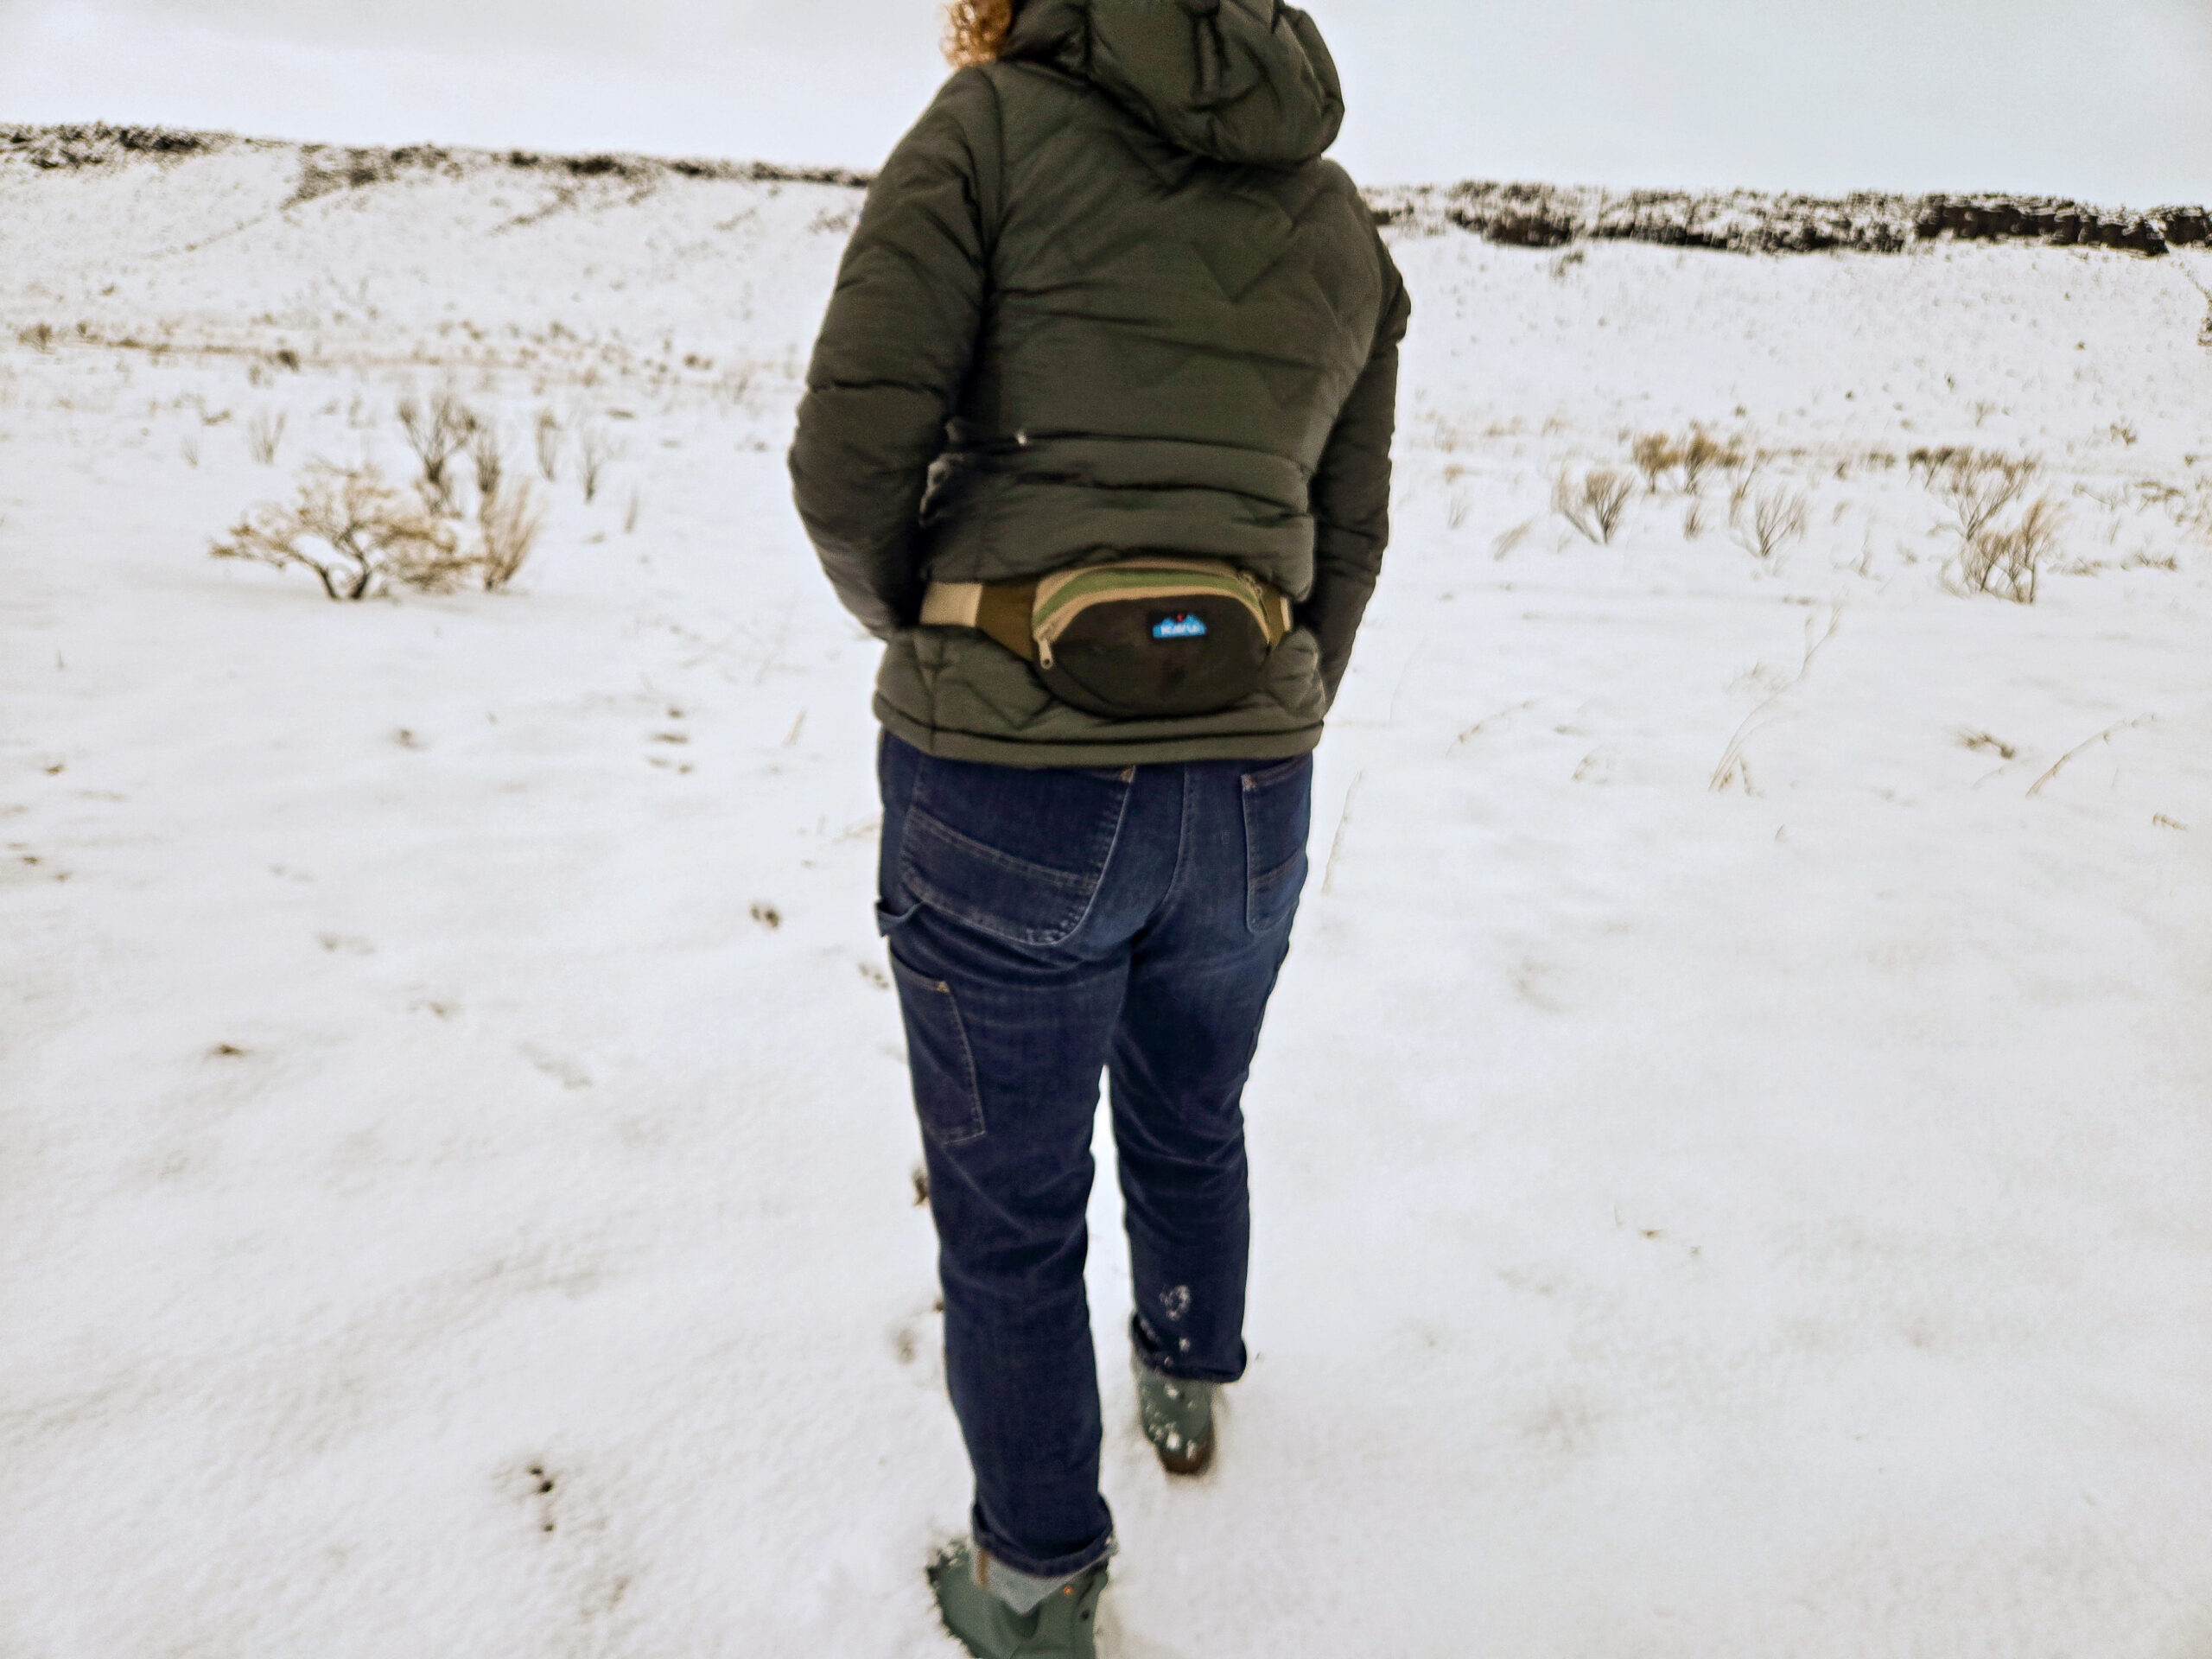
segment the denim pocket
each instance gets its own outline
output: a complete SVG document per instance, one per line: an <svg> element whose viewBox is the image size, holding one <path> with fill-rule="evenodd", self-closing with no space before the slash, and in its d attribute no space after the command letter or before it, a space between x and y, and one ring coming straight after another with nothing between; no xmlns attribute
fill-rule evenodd
<svg viewBox="0 0 2212 1659"><path fill-rule="evenodd" d="M890 958L898 990L907 1039L909 1066L918 1114L925 1134L945 1147L956 1147L981 1138L986 1132L977 1073L969 1042L950 982L929 977L908 967L893 952Z"/></svg>
<svg viewBox="0 0 2212 1659"><path fill-rule="evenodd" d="M1028 945L1058 945L1075 932L1088 914L1116 843L1130 791L1128 775L1063 769L1026 770L922 757L899 838L898 877L908 893L941 912L1001 938Z"/></svg>
<svg viewBox="0 0 2212 1659"><path fill-rule="evenodd" d="M1255 934L1265 934L1286 926L1294 913L1307 874L1306 843L1310 834L1312 758L1309 753L1243 776L1241 781L1246 847L1248 928Z"/></svg>

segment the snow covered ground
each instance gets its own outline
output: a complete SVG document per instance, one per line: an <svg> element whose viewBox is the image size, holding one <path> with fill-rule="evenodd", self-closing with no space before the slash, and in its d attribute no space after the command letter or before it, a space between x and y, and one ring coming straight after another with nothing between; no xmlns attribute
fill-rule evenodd
<svg viewBox="0 0 2212 1659"><path fill-rule="evenodd" d="M455 164L298 194L300 155L271 148L79 170L0 167L0 1653L12 1659L177 1656L944 1656L919 1568L964 1522L966 1471L941 1385L932 1260L893 1000L873 927L872 645L834 609L788 508L781 458L804 354L856 194L832 186ZM2196 346L2212 257L1999 247L1773 259L1610 245L1527 252L1454 234L1397 243L1420 308L1408 358L1398 543L1321 758L1313 883L1249 1097L1257 1212L1250 1377L1231 1394L1217 1470L1170 1487L1138 1439L1119 1347L1125 1252L1102 1179L1092 1265L1121 1541L1103 1649L1120 1659L1373 1655L1573 1659L2212 1656L2212 355ZM406 471L395 400L445 385L502 424L523 468L543 410L561 423L546 540L512 591L330 604L308 577L209 559L208 541L317 456ZM2066 517L2032 607L1955 590L1955 534L1913 450L1967 445L2031 458ZM1609 546L1550 511L1554 475L1625 465L1634 435L1696 423L1746 458L1688 493L1638 482ZM1806 533L1762 560L1730 530L1730 496L1762 453L1737 517L1803 495ZM576 478L582 433L619 452L589 505Z"/></svg>

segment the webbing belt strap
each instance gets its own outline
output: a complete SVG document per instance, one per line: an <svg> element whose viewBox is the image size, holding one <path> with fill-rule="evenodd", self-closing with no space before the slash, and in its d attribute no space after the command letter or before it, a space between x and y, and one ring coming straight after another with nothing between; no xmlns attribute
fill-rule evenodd
<svg viewBox="0 0 2212 1659"><path fill-rule="evenodd" d="M976 628L1025 660L1036 661L1038 653L1032 627L1037 584L1030 583L931 582L926 588L919 620L925 626L955 626Z"/></svg>
<svg viewBox="0 0 2212 1659"><path fill-rule="evenodd" d="M919 620L924 626L964 626L977 629L1019 657L1033 663L1039 659L1036 616L1040 585L1058 587L1075 578L1100 573L1105 567L1080 567L1037 581L1008 583L931 582L925 590ZM1253 576L1241 577L1258 602L1270 646L1279 643L1293 626L1291 602L1281 591ZM1171 572L1179 568L1210 575L1227 568L1212 562L1129 561L1145 572Z"/></svg>

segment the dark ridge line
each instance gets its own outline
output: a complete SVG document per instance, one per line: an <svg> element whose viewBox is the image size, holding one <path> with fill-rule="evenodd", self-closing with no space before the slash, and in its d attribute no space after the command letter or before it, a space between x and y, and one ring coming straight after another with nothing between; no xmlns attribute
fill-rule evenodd
<svg viewBox="0 0 2212 1659"><path fill-rule="evenodd" d="M298 154L302 164L302 187L293 200L304 200L336 191L390 182L408 173L437 173L457 178L475 168L495 165L579 179L613 178L625 182L646 183L668 176L721 181L813 184L864 188L872 176L847 169L690 158L665 158L626 152L558 154L518 149L495 151L461 146L418 145L355 147L243 137L227 133L97 124L44 126L0 125L0 166L15 161L45 171L112 166L143 158L168 162L234 150Z"/></svg>
<svg viewBox="0 0 2212 1659"><path fill-rule="evenodd" d="M1378 226L1415 235L1467 232L1502 246L1555 251L1582 241L1620 241L1744 253L1808 253L1835 251L1892 254L1932 241L2023 242L2044 245L2099 247L2149 257L2212 243L2212 218L2202 206L2170 205L2142 212L2103 208L2063 198L2001 193L1910 195L1865 192L1834 198L1764 192L1611 191L1586 188L1472 181L1455 184L1373 188L1365 193ZM231 134L95 124L86 125L0 126L0 166L13 161L47 171L107 166L143 159L168 162L236 149L298 155L301 181L286 207L422 173L456 177L491 165L577 180L607 179L647 186L669 177L866 188L873 175L851 170L607 152L570 154L442 146L351 147L242 137Z"/></svg>
<svg viewBox="0 0 2212 1659"><path fill-rule="evenodd" d="M1837 251L1891 254L1936 240L2018 242L2063 246L2095 246L2154 257L2212 241L2212 219L2202 207L2169 205L2142 213L2101 208L2062 198L2003 194L1900 195L1865 192L1837 199L1758 192L1610 191L1541 185L1470 181L1452 185L1383 188L1367 193L1378 224L1423 235L1461 230L1502 246L1556 250L1582 240L1618 240L1745 253L1807 253Z"/></svg>

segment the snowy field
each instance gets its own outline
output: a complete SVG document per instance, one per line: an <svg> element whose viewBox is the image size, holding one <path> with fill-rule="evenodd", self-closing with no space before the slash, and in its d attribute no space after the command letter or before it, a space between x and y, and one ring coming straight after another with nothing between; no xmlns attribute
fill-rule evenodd
<svg viewBox="0 0 2212 1659"><path fill-rule="evenodd" d="M0 1642L6 1659L944 1656L920 1567L964 1522L967 1473L941 1382L931 1242L873 893L872 646L835 608L789 509L782 460L804 358L857 194L833 186L461 165L296 194L300 154L272 148L76 170L0 166ZM1257 1210L1250 1377L1230 1394L1216 1471L1170 1487L1137 1434L1121 1346L1126 1250L1102 1179L1091 1267L1122 1548L1103 1618L1109 1658L2209 1659L2212 1616L2212 354L2197 346L2212 256L1937 245L1901 257L1755 257L1611 245L1528 252L1455 233L1396 243L1419 308L1407 360L1397 543L1319 762L1313 882L1249 1098ZM316 457L410 475L396 404L445 386L492 422L550 507L541 547L509 590L327 602L311 576L209 558L209 543ZM1945 446L2039 463L2000 529L2046 494L2058 517L2031 606L1963 590ZM1632 475L1612 541L1584 537L1552 505L1596 467ZM1631 444L1699 423L1732 461L1646 484Z"/></svg>

